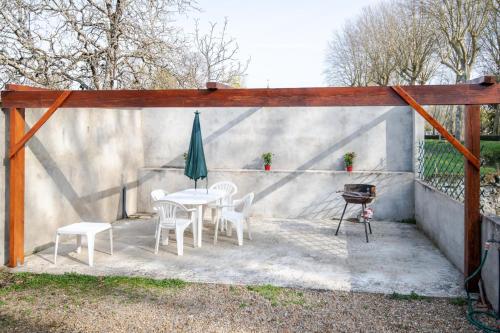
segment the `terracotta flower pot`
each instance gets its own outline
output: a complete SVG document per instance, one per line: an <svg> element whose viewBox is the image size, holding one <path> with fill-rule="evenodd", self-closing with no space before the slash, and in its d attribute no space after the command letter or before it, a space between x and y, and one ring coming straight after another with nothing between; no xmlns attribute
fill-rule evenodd
<svg viewBox="0 0 500 333"><path fill-rule="evenodd" d="M271 169L271 165L265 165L265 169L266 171L270 171Z"/></svg>
<svg viewBox="0 0 500 333"><path fill-rule="evenodd" d="M353 170L353 166L352 165L350 166L346 166L346 171L348 172L352 172Z"/></svg>

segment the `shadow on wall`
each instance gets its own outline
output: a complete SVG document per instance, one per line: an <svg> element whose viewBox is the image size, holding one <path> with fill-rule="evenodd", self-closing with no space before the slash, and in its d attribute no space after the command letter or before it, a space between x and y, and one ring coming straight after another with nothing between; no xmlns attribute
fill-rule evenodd
<svg viewBox="0 0 500 333"><path fill-rule="evenodd" d="M104 198L119 194L120 196L118 207L116 207L116 215L118 219L121 213L122 195L122 189L124 185L129 189L137 188L138 184L137 180L125 183L122 185L95 192L88 195L79 196L71 183L61 170L52 156L38 138L35 136L30 139L28 146L40 164L51 178L61 193L67 200L70 204L81 220L99 220L99 214L92 206L92 204ZM90 179L92 178L91 172L88 168L88 156L84 155L84 161L78 164L78 168L83 168Z"/></svg>
<svg viewBox="0 0 500 333"><path fill-rule="evenodd" d="M344 188L332 188L332 190L319 200L312 202L307 206L303 210L297 217L307 219L329 219L337 217L340 218L346 202L338 191L342 191ZM381 176L378 174L365 173L367 174L356 174L356 177L352 183L372 184L376 184L377 192L377 199L384 195L382 194L390 188L390 183L394 181L391 177ZM357 215L361 209L360 205L349 204L347 207L345 214L346 217ZM375 168L373 171L376 173L379 168Z"/></svg>
<svg viewBox="0 0 500 333"><path fill-rule="evenodd" d="M285 185L301 175L305 171L309 169L317 163L343 147L356 138L382 122L386 122L391 119L394 112L398 112L394 107L389 111L384 113L380 116L361 126L357 130L346 136L319 154L301 165L293 172L256 194L255 199L255 203L263 199L267 196Z"/></svg>
<svg viewBox="0 0 500 333"><path fill-rule="evenodd" d="M207 145L213 142L219 138L225 133L247 119L261 109L261 107L254 107L256 108L251 108L244 112L234 119L228 122L223 126L213 132L206 137L203 138L204 145ZM176 166L184 166L184 157L182 153L174 158L167 162L161 165L161 167ZM147 180L148 178L139 180L142 181Z"/></svg>
<svg viewBox="0 0 500 333"><path fill-rule="evenodd" d="M69 180L62 171L55 160L40 140L35 136L30 139L27 145L30 149L37 160L51 178L61 193L67 200L80 219L85 220L92 220L99 219L98 213L92 206L95 202L114 195L121 195L116 208L116 215L119 219L122 209L122 189L124 185L128 190L137 188L143 182L152 177L152 173L139 179L127 182L122 181L122 185L112 187L83 196L79 196L77 192ZM205 144L212 142L239 123L243 121L259 110L261 108L251 108L205 138ZM80 154L77 168L81 169L84 174L91 179L93 175L89 167L91 165L88 154ZM181 154L162 166L172 165L173 162L183 161L183 155ZM85 147L89 144L82 141L76 136L72 139L77 140L76 144L80 147ZM110 137L101 137L100 141L110 140ZM8 224L6 221L6 238L8 238ZM6 213L8 210L8 203L6 199ZM5 246L8 247L8 240L6 239ZM9 135L6 132L6 143ZM8 172L6 175L6 185L8 178ZM8 119L6 119L6 126L8 123ZM75 130L73 127L70 132ZM6 151L6 157L8 152Z"/></svg>

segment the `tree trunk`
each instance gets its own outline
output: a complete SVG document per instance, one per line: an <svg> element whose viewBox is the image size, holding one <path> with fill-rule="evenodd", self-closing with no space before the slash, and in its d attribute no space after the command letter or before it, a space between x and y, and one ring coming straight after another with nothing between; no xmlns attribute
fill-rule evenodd
<svg viewBox="0 0 500 333"><path fill-rule="evenodd" d="M456 108L455 115L455 124L454 135L458 140L462 140L463 136L462 134L463 130L463 124L462 120L463 112L464 107L462 105L458 105Z"/></svg>
<svg viewBox="0 0 500 333"><path fill-rule="evenodd" d="M493 123L492 134L496 135L500 135L500 104L496 104L494 107L495 112L494 119Z"/></svg>

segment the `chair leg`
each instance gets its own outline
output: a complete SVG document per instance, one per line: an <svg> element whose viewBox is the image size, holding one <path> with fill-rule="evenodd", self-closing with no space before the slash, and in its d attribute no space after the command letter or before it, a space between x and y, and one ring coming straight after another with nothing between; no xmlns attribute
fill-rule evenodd
<svg viewBox="0 0 500 333"><path fill-rule="evenodd" d="M348 203L346 203L343 210L341 217L341 218L337 227L335 235L337 236L338 234L339 229L343 219Z"/></svg>
<svg viewBox="0 0 500 333"><path fill-rule="evenodd" d="M369 229L369 233L372 234L371 224L369 220L367 221Z"/></svg>
<svg viewBox="0 0 500 333"><path fill-rule="evenodd" d="M211 220L212 224L215 224L216 223L217 213L217 208L211 208Z"/></svg>
<svg viewBox="0 0 500 333"><path fill-rule="evenodd" d="M176 228L175 233L176 233L177 251L178 256L182 256L183 254L183 238L184 230L179 228Z"/></svg>
<svg viewBox="0 0 500 333"><path fill-rule="evenodd" d="M222 211L219 216L220 216L220 222L219 220L220 224L219 224L220 226L220 232L223 232L227 230L226 227L226 222L222 217Z"/></svg>
<svg viewBox="0 0 500 333"><path fill-rule="evenodd" d="M93 265L94 253L94 249L95 235L93 234L87 234L88 252L88 256L89 266L92 267Z"/></svg>
<svg viewBox="0 0 500 333"><path fill-rule="evenodd" d="M159 215L157 219L154 220L156 221L155 224L155 240L157 237L158 229L159 221L160 223L159 218L160 220Z"/></svg>
<svg viewBox="0 0 500 333"><path fill-rule="evenodd" d="M56 234L55 244L54 257L54 264L58 263L57 262L58 245L59 241L59 234Z"/></svg>
<svg viewBox="0 0 500 333"><path fill-rule="evenodd" d="M365 221L363 222L364 226L366 239L367 244L369 242L367 228L367 224L369 224Z"/></svg>
<svg viewBox="0 0 500 333"><path fill-rule="evenodd" d="M197 219L195 213L191 213L191 224L193 239L193 247L196 248L197 246Z"/></svg>
<svg viewBox="0 0 500 333"><path fill-rule="evenodd" d="M214 246L217 243L218 233L219 224L220 218L217 218L214 231L215 231L214 236Z"/></svg>
<svg viewBox="0 0 500 333"><path fill-rule="evenodd" d="M155 244L155 254L158 254L160 238L161 234L161 226L162 225L158 224L157 228Z"/></svg>
<svg viewBox="0 0 500 333"><path fill-rule="evenodd" d="M81 241L82 237L81 235L77 235L76 241L77 245L76 251L78 254L81 253L81 245L82 247L81 243L82 243Z"/></svg>
<svg viewBox="0 0 500 333"><path fill-rule="evenodd" d="M252 236L251 231L250 222L248 218L246 219L248 234L249 240L252 240Z"/></svg>
<svg viewBox="0 0 500 333"><path fill-rule="evenodd" d="M113 235L112 228L109 229L109 233L110 249L110 254L113 255Z"/></svg>
<svg viewBox="0 0 500 333"><path fill-rule="evenodd" d="M170 230L169 229L165 229L160 231L161 243L163 245L168 245L169 235ZM163 232L163 236L162 234ZM165 234L166 232L166 236Z"/></svg>
<svg viewBox="0 0 500 333"><path fill-rule="evenodd" d="M240 223L236 224L236 228L238 243L239 246L242 246L243 244L243 221L239 221L239 222Z"/></svg>

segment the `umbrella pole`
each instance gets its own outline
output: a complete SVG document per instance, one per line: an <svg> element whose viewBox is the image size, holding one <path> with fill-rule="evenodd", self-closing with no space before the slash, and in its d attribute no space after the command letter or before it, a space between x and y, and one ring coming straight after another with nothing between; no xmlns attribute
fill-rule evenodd
<svg viewBox="0 0 500 333"><path fill-rule="evenodd" d="M197 188L197 180L195 180L195 191Z"/></svg>

